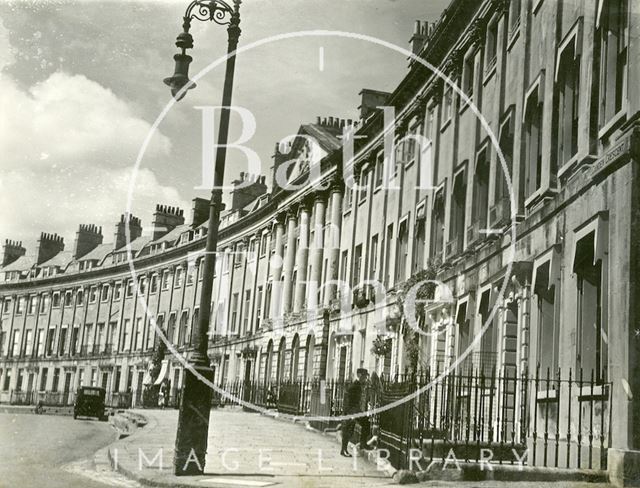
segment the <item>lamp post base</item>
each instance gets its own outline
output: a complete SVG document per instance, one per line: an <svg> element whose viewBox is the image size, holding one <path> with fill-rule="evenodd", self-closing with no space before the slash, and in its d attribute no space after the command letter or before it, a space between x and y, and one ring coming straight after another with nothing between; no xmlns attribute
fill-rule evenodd
<svg viewBox="0 0 640 488"><path fill-rule="evenodd" d="M204 471L207 448L212 392L211 388L199 378L189 369L184 370L184 384L180 401L178 425L175 445L174 466L174 475L179 476L203 475ZM209 381L213 383L213 370L206 362L197 361L191 365L196 372Z"/></svg>

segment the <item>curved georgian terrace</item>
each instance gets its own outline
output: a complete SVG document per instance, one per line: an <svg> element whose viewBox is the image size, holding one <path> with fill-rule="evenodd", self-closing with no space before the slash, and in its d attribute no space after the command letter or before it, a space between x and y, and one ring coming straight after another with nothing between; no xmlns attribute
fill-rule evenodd
<svg viewBox="0 0 640 488"><path fill-rule="evenodd" d="M300 125L298 136L285 147L276 143L269 194L265 175L244 175L234 183L230 205L221 218L208 351L217 383L245 401L299 415L340 415L343 387L362 366L382 379L374 395L381 406L439 378L432 388L401 406L377 415L382 442L394 449L395 464L407 463L401 443L422 448L433 458L455 445L474 458L481 446L496 446L495 455L513 463L528 449L527 464L614 470L629 451L639 447L637 330L638 214L638 78L637 25L630 21L638 4L622 0L575 2L560 10L554 1L454 1L436 24L417 23L411 42L413 50L455 82L486 119L504 157L504 163L473 110L449 84L417 62L411 60L405 77L391 93L363 88L357 122L333 116ZM80 224L74 244L43 232L35 249L24 249L20 242L5 241L2 259L0 361L0 401L17 404L69 404L79 385L105 386L112 406L144 406L162 382L170 381L170 404L178 403L183 374L182 364L162 345L150 316L179 353L188 353L202 284L201 263L208 218L208 200L194 199L191 213L159 202L150 224L123 213L112 234L93 225ZM418 286L421 303L409 325L405 311L408 290L426 280L439 280L441 287ZM355 131L355 158L343 159L344 131ZM137 294L127 260L125 229L128 225L137 280ZM296 160L285 172L295 190L280 187L275 176L280 165ZM391 135L385 134L383 106L394 108L396 119ZM216 404L235 402L216 394ZM419 186L426 171L432 185Z"/></svg>

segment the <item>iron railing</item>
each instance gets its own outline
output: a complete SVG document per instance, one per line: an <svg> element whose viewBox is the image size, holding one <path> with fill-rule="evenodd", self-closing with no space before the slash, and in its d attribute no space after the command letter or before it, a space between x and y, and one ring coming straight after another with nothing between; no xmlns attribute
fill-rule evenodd
<svg viewBox="0 0 640 488"><path fill-rule="evenodd" d="M47 406L69 406L73 405L75 397L75 393L71 391L61 392L46 391L42 391L37 393L33 398L35 398L34 404L37 404Z"/></svg>
<svg viewBox="0 0 640 488"><path fill-rule="evenodd" d="M425 468L431 461L445 459L452 450L458 460L479 462L490 451L492 462L514 464L523 462L531 465L562 468L606 469L606 450L610 444L609 426L611 385L579 373L561 371L518 375L513 368L497 369L495 364L477 357L459 371L442 375L439 369L418 374L384 378L367 386L363 396L362 409L378 413L367 415L378 436L379 446L389 450L391 462L398 468L411 467L409 455L419 449ZM238 399L289 414L324 418L309 422L317 429L337 428L340 423L331 419L343 414L343 400L350 383L346 381L316 380L268 382L231 381L218 384L230 397L214 392L214 406L238 405ZM390 408L384 408L394 402L398 403Z"/></svg>
<svg viewBox="0 0 640 488"><path fill-rule="evenodd" d="M9 403L12 405L30 405L34 403L35 392L29 391L11 390Z"/></svg>
<svg viewBox="0 0 640 488"><path fill-rule="evenodd" d="M106 396L105 403L108 407L121 409L124 408L131 408L132 402L132 397L133 393L130 391L128 392L109 392Z"/></svg>

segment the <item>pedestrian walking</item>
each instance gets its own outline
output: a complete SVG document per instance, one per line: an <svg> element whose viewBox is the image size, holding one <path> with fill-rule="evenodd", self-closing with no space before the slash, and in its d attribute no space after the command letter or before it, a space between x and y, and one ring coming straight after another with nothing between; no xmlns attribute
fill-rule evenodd
<svg viewBox="0 0 640 488"><path fill-rule="evenodd" d="M158 393L158 407L164 409L165 405L165 389L164 384L163 382L160 386Z"/></svg>
<svg viewBox="0 0 640 488"><path fill-rule="evenodd" d="M363 402L367 397L363 394L368 378L368 371L362 367L357 370L357 378L348 388L345 394L343 406L344 415L354 415L364 411ZM346 457L352 457L348 450L348 443L352 436L357 421L360 425L360 446L366 446L365 449L368 448L366 442L369 436L369 421L367 417L349 418L343 421L342 426L342 442L340 454Z"/></svg>

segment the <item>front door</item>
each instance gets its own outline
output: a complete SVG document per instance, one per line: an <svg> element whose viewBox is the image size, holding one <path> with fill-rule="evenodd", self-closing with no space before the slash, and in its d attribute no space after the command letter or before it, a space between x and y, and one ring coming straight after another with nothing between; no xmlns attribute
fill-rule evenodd
<svg viewBox="0 0 640 488"><path fill-rule="evenodd" d="M245 363L244 383L243 386L243 400L247 402L251 402L251 377L252 361L248 359Z"/></svg>
<svg viewBox="0 0 640 488"><path fill-rule="evenodd" d="M344 381L346 376L346 366L347 348L342 346L339 350L339 359L338 376L338 380L340 381Z"/></svg>
<svg viewBox="0 0 640 488"><path fill-rule="evenodd" d="M144 388L143 384L145 371L139 371L138 374L135 396L134 402L135 402L134 406L138 406L142 404L142 396Z"/></svg>
<svg viewBox="0 0 640 488"><path fill-rule="evenodd" d="M35 374L33 373L29 373L28 377L27 390L26 389L27 393L26 392L28 404L29 403L31 403L31 398L33 394L32 391L35 378Z"/></svg>
<svg viewBox="0 0 640 488"><path fill-rule="evenodd" d="M69 400L69 396L71 381L71 372L66 372L65 375L63 394L63 405L67 405Z"/></svg>

